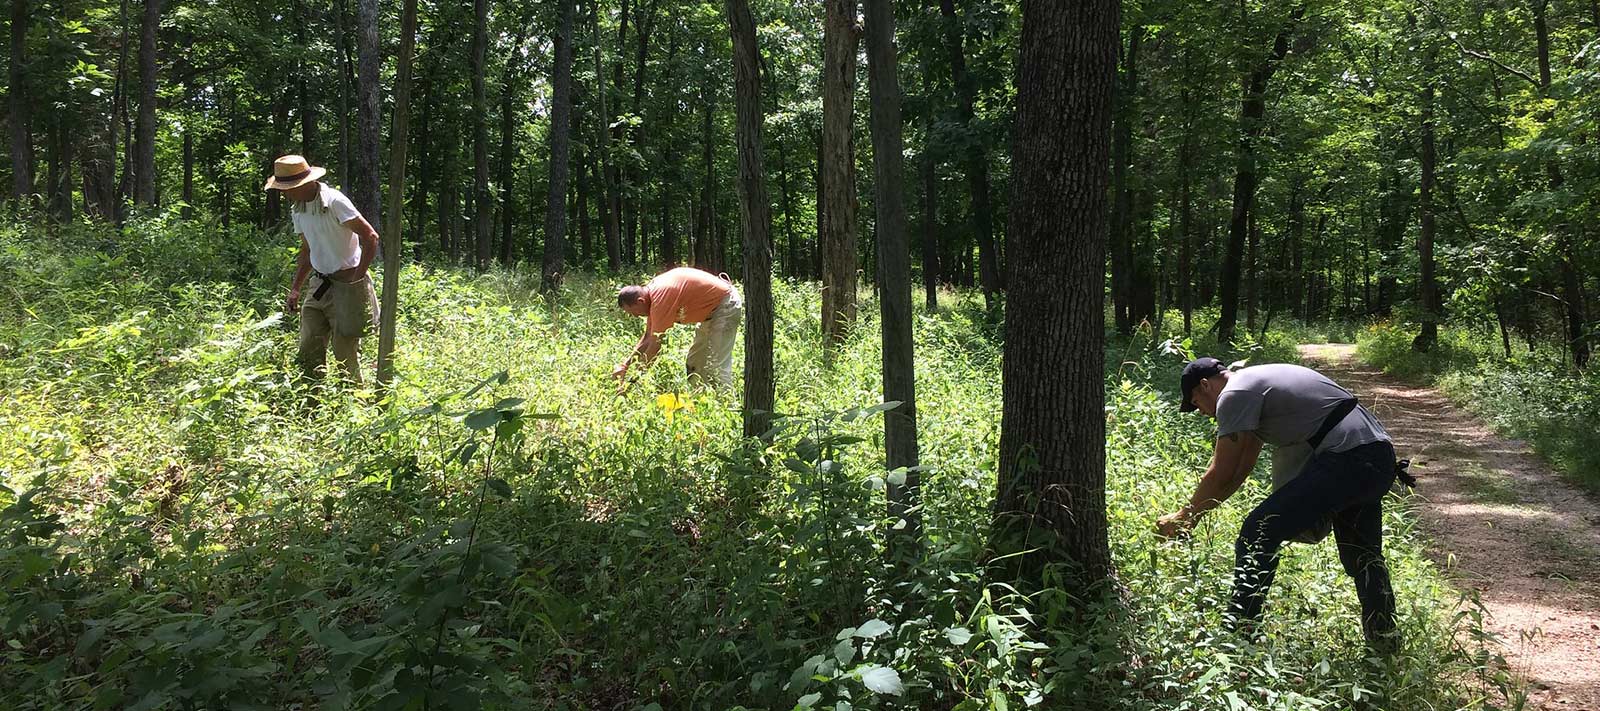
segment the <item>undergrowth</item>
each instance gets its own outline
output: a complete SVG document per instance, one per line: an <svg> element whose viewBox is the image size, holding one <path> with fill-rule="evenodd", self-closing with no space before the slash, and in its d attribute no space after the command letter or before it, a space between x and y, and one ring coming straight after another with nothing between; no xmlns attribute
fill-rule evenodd
<svg viewBox="0 0 1600 711"><path fill-rule="evenodd" d="M770 445L741 439L735 399L685 392L681 359L689 334L673 333L660 364L627 395L616 395L606 375L641 327L612 307L617 280L574 275L554 302L535 296L537 273L407 267L401 276L399 382L390 398L343 385L309 392L294 380L292 319L278 313L292 253L283 236L158 220L133 223L125 233L77 226L52 234L12 224L0 229L0 573L0 705L9 708L808 708L1415 709L1484 708L1508 694L1475 606L1461 601L1422 554L1404 506L1390 506L1385 523L1406 645L1394 659L1365 657L1353 592L1330 545L1286 549L1262 646L1220 632L1238 520L1266 488L1257 480L1181 544L1157 540L1152 521L1184 500L1210 453L1208 424L1178 414L1171 394L1183 345L1148 332L1107 352L1108 507L1119 592L1108 598L1053 586L1025 594L985 575L983 560L1000 418L998 330L972 294L948 294L938 314L918 313L915 325L926 549L921 564L906 570L887 561L884 484L900 475L882 467L876 305L870 302L832 370L820 365L815 283L776 283L780 425ZM1292 358L1293 338L1268 334L1259 357Z"/></svg>

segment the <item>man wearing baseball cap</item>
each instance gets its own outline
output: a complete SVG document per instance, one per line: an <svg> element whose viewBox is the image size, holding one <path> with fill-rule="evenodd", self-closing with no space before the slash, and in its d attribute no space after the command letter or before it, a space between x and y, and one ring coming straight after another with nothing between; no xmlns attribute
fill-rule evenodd
<svg viewBox="0 0 1600 711"><path fill-rule="evenodd" d="M296 270L285 305L286 312L300 312L298 360L304 373L313 380L323 373L329 344L352 382L362 382L357 358L360 340L377 320L378 306L368 268L377 254L379 236L342 192L318 181L327 171L309 164L305 158L294 154L277 158L264 190L279 190L290 200L292 221L301 241ZM302 301L301 287L314 272L309 299Z"/></svg>
<svg viewBox="0 0 1600 711"><path fill-rule="evenodd" d="M1396 462L1394 448L1386 430L1349 392L1313 369L1291 364L1267 364L1232 370L1214 358L1200 357L1186 364L1181 374L1182 412L1197 410L1216 419L1218 427L1213 457L1188 504L1158 520L1158 532L1169 537L1186 533L1205 512L1220 505L1243 485L1265 444L1273 445L1274 491L1247 515L1236 543L1235 584L1229 611L1239 629L1253 635L1277 566L1279 546L1290 540L1319 541L1331 523L1343 569L1353 578L1362 610L1362 624L1369 646L1379 651L1393 651L1398 645L1394 618L1395 602L1382 549L1382 501L1399 473L1409 485L1410 478Z"/></svg>

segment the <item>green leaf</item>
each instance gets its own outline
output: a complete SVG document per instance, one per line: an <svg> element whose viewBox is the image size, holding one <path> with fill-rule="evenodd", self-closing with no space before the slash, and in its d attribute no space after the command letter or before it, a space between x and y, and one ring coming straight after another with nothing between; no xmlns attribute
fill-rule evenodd
<svg viewBox="0 0 1600 711"><path fill-rule="evenodd" d="M810 693L799 698L796 705L795 709L810 709L821 700L821 693Z"/></svg>
<svg viewBox="0 0 1600 711"><path fill-rule="evenodd" d="M833 649L833 655L841 665L849 664L854 657L855 653L855 647L851 640L846 639L838 642Z"/></svg>
<svg viewBox="0 0 1600 711"><path fill-rule="evenodd" d="M891 695L899 695L903 693L904 688L899 675L897 671L889 667L881 666L870 666L860 672L861 679L866 688L876 693Z"/></svg>
<svg viewBox="0 0 1600 711"><path fill-rule="evenodd" d="M493 427L504 419L502 412L496 409L490 408L473 411L464 418L463 423L469 430L480 431Z"/></svg>
<svg viewBox="0 0 1600 711"><path fill-rule="evenodd" d="M489 478L486 483L489 489L505 498L512 498L513 494L512 488L505 480L497 478Z"/></svg>
<svg viewBox="0 0 1600 711"><path fill-rule="evenodd" d="M953 645L962 646L968 643L974 635L971 631L963 627L950 627L944 631L944 635Z"/></svg>
<svg viewBox="0 0 1600 711"><path fill-rule="evenodd" d="M866 639L872 639L892 630L892 625L881 620L874 619L866 622L855 630L854 636Z"/></svg>

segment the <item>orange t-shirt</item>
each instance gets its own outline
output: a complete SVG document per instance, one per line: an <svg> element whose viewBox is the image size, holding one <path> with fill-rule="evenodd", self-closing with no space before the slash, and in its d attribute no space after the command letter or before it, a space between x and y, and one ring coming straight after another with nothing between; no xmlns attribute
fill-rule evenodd
<svg viewBox="0 0 1600 711"><path fill-rule="evenodd" d="M699 269L688 267L680 267L665 271L644 286L650 304L647 326L650 332L659 335L678 323L699 323L706 320L732 290L732 286L715 275Z"/></svg>

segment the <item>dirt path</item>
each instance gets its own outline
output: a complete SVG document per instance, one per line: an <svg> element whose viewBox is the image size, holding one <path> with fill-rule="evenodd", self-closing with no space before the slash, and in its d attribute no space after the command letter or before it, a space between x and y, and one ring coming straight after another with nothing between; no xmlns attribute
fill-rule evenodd
<svg viewBox="0 0 1600 711"><path fill-rule="evenodd" d="M1303 359L1358 395L1384 423L1395 440L1400 456L1410 458L1419 481L1420 522L1435 544L1431 555L1460 585L1477 591L1492 617L1487 624L1502 639L1509 664L1528 680L1530 708L1600 711L1600 506L1564 480L1521 442L1501 438L1438 391L1393 379L1356 360L1351 344L1300 345Z"/></svg>

